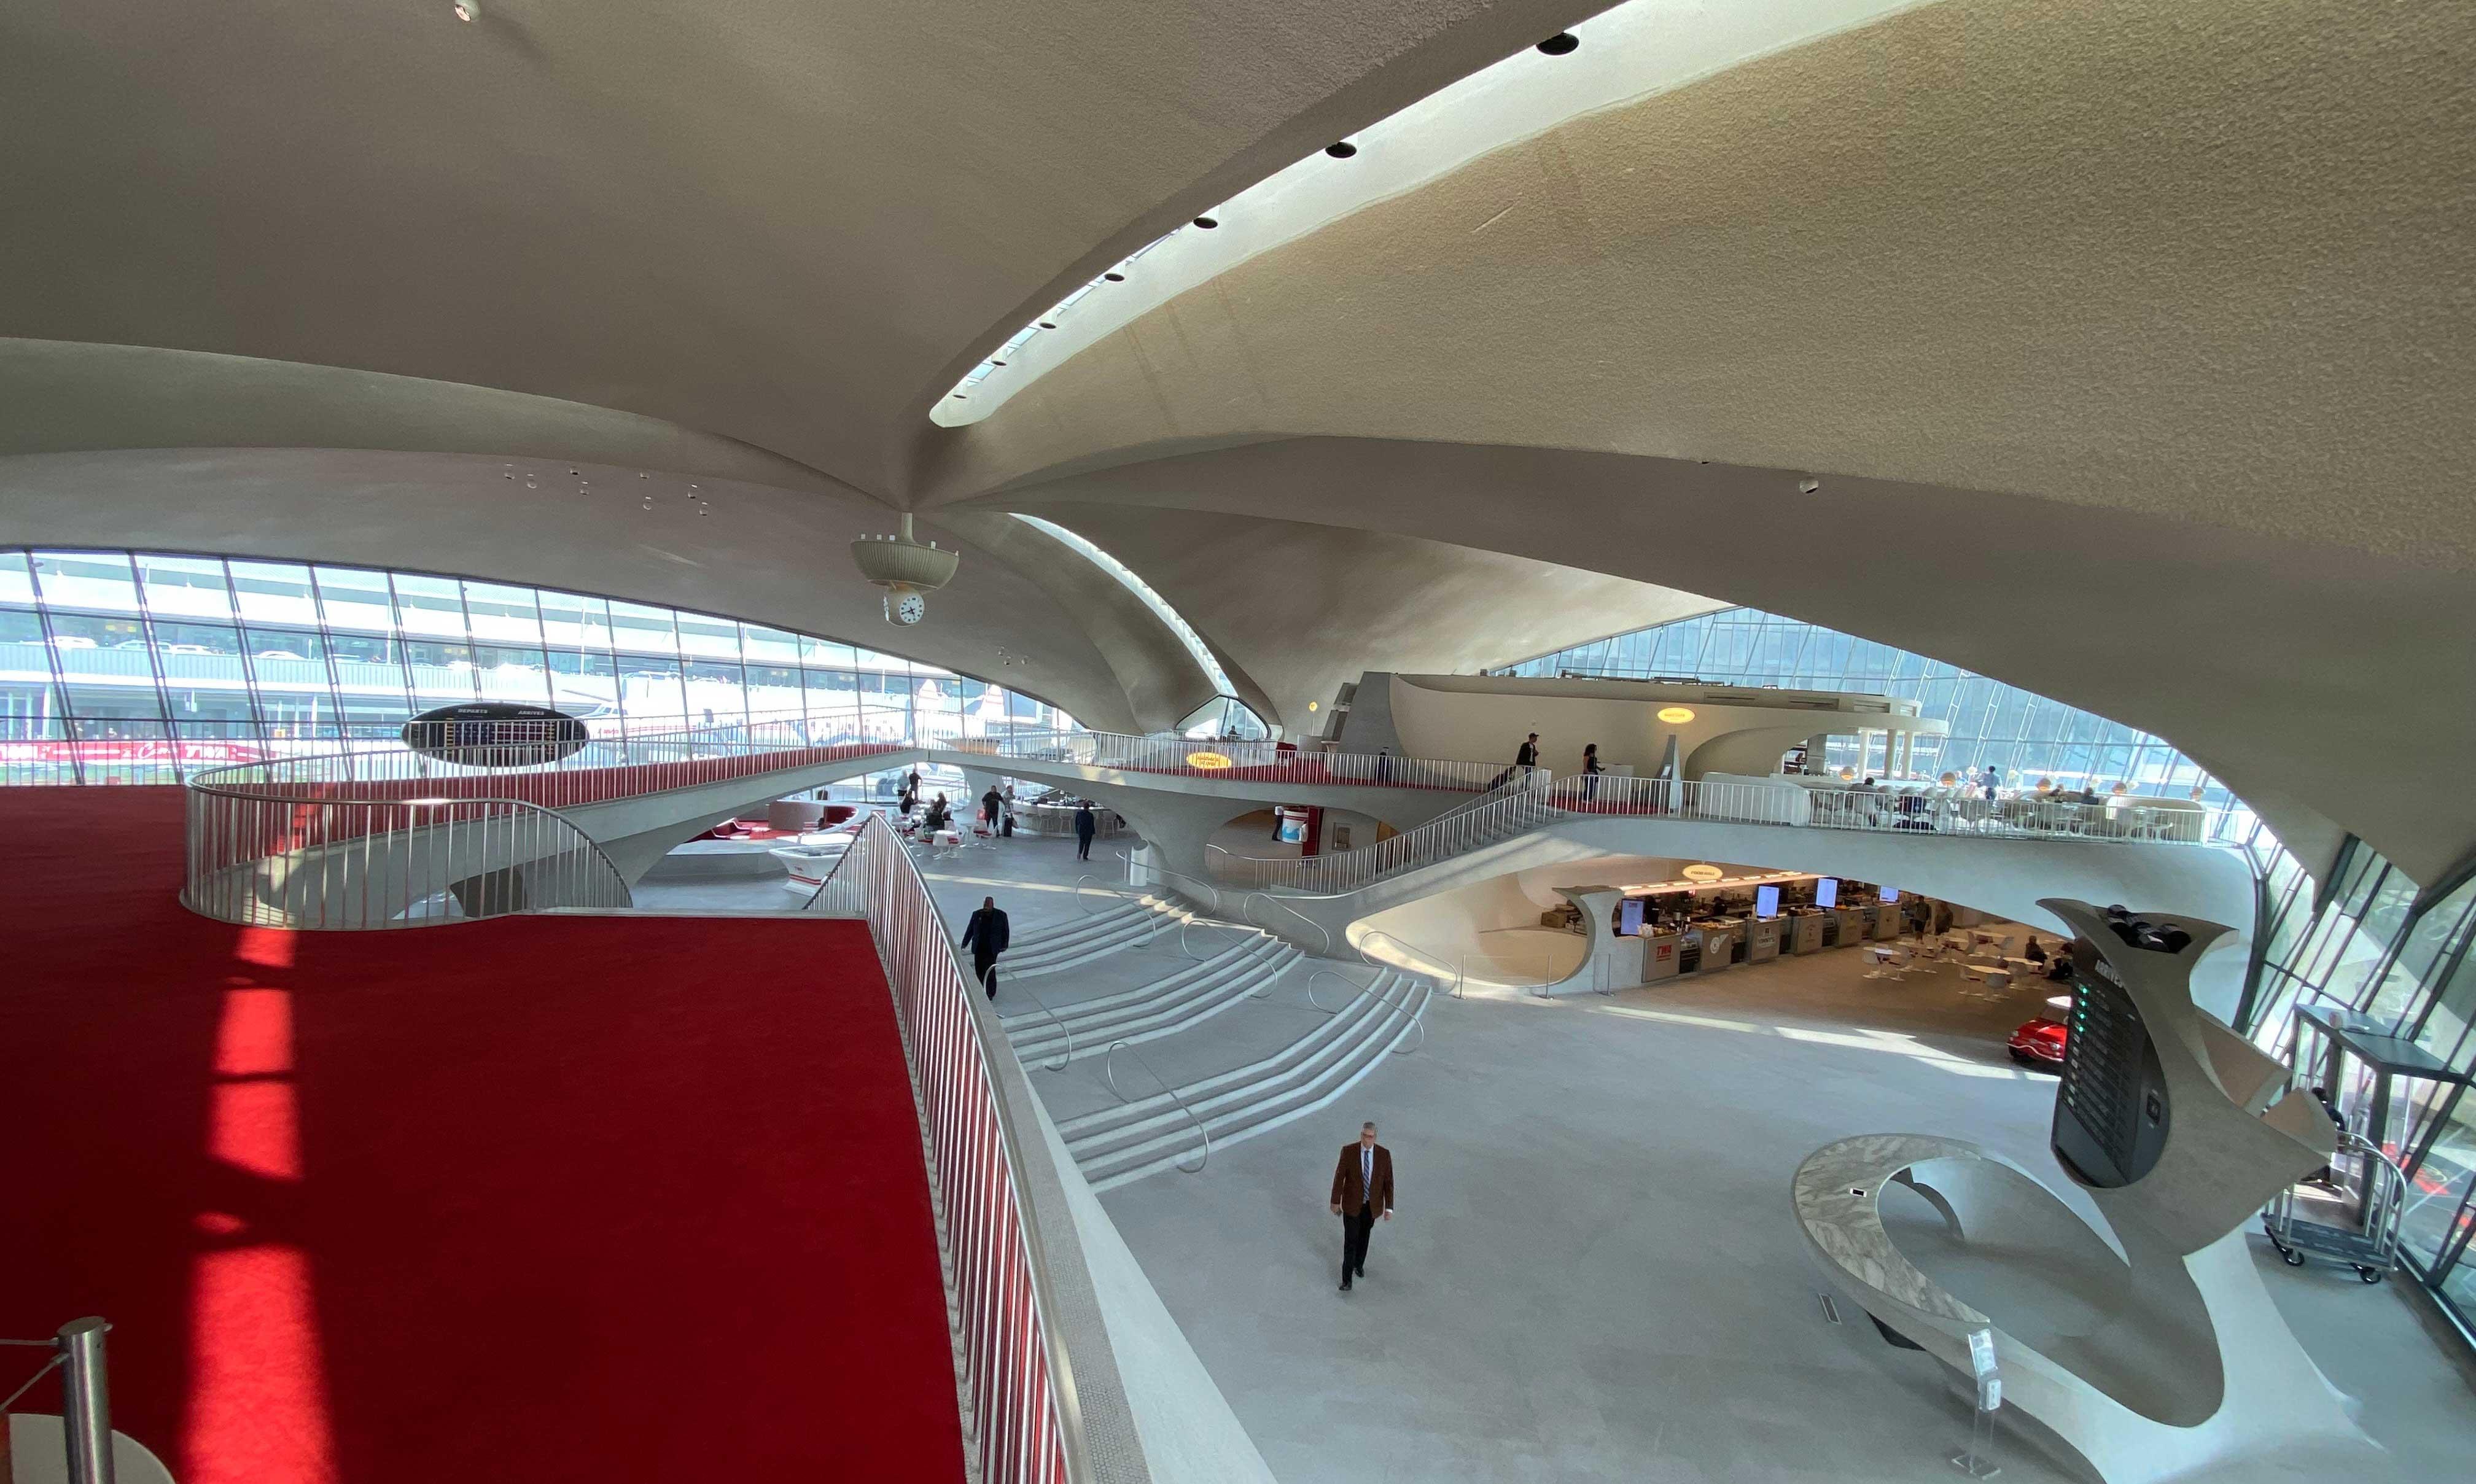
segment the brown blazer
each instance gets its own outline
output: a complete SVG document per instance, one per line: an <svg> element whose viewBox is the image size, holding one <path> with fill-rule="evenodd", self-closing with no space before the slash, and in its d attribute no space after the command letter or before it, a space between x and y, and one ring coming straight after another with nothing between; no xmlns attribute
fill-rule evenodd
<svg viewBox="0 0 2476 1484"><path fill-rule="evenodd" d="M1360 1144L1354 1140L1343 1148L1333 1180L1330 1200L1341 1205L1344 1214L1353 1214L1364 1205L1370 1205L1379 1215L1394 1209L1395 1188L1390 1151L1379 1143L1373 1150L1374 1188L1372 1193L1365 1188L1361 1169Z"/></svg>

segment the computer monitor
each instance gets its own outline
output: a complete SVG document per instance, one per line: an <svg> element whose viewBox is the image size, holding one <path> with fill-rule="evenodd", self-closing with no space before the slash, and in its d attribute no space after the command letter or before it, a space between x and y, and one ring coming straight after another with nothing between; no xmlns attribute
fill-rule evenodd
<svg viewBox="0 0 2476 1484"><path fill-rule="evenodd" d="M1837 878L1823 878L1817 880L1815 901L1818 907L1828 908L1836 905L1839 882Z"/></svg>
<svg viewBox="0 0 2476 1484"><path fill-rule="evenodd" d="M1898 903L1901 895L1898 889L1887 886L1880 888L1879 894L1881 902L1888 904L1894 904Z"/></svg>
<svg viewBox="0 0 2476 1484"><path fill-rule="evenodd" d="M1622 900L1618 931L1620 935L1639 935L1642 929L1646 903L1645 899L1629 897Z"/></svg>
<svg viewBox="0 0 2476 1484"><path fill-rule="evenodd" d="M1768 919L1779 916L1780 888L1776 885L1764 885L1756 888L1755 914L1759 919Z"/></svg>

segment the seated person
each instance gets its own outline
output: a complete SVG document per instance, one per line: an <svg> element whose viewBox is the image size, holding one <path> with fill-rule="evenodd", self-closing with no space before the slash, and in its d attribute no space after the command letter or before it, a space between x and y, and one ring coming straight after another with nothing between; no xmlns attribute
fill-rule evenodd
<svg viewBox="0 0 2476 1484"><path fill-rule="evenodd" d="M2033 962L2043 963L2046 960L2047 954L2034 934L2028 938L2023 956Z"/></svg>
<svg viewBox="0 0 2476 1484"><path fill-rule="evenodd" d="M950 806L945 795L939 793L929 806L923 822L924 828L933 831L949 828Z"/></svg>

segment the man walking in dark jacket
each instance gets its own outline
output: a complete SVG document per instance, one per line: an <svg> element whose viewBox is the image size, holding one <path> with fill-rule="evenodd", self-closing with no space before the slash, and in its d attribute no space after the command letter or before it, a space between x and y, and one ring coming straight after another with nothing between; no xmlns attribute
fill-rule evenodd
<svg viewBox="0 0 2476 1484"><path fill-rule="evenodd" d="M989 999L993 1001L996 993L995 968L1000 956L1009 947L1010 931L1008 915L995 906L994 897L985 897L982 907L971 915L961 944L971 951L975 975L982 984Z"/></svg>
<svg viewBox="0 0 2476 1484"><path fill-rule="evenodd" d="M1078 844L1078 860L1088 860L1091 846L1097 832L1097 821L1090 802L1078 802L1074 822L1075 831Z"/></svg>
<svg viewBox="0 0 2476 1484"><path fill-rule="evenodd" d="M1359 1139L1342 1148L1331 1186L1330 1210L1344 1219L1344 1243L1339 1291L1351 1291L1354 1276L1362 1276L1374 1223L1392 1218L1395 1189L1391 1152L1377 1142L1375 1124L1364 1123Z"/></svg>

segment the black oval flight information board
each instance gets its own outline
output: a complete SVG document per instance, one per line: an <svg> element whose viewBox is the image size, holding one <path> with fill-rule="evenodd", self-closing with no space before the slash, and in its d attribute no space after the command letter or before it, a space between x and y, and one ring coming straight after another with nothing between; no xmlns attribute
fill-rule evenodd
<svg viewBox="0 0 2476 1484"><path fill-rule="evenodd" d="M471 703L439 707L417 716L404 724L403 738L409 749L424 756L478 767L519 767L553 762L576 754L590 738L582 721L549 707L508 703Z"/></svg>

